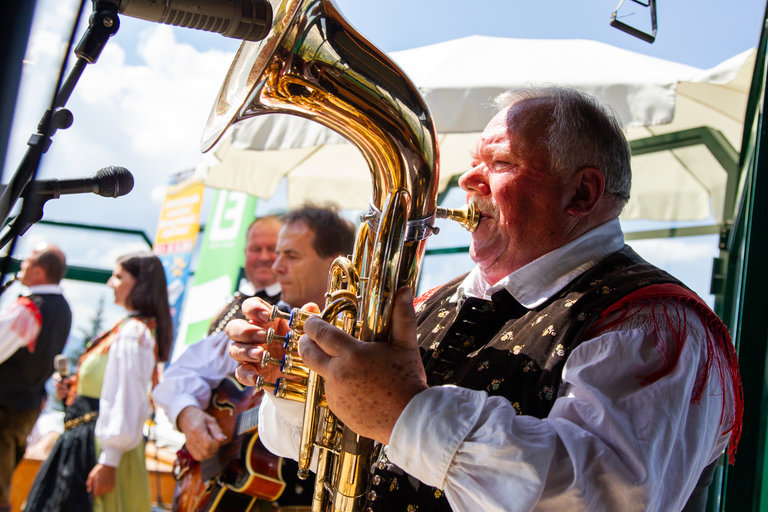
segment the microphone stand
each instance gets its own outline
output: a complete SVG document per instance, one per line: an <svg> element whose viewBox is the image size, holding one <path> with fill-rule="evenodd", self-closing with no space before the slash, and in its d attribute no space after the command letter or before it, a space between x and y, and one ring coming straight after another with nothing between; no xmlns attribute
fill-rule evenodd
<svg viewBox="0 0 768 512"><path fill-rule="evenodd" d="M22 194L24 207L19 215L11 219L9 223L9 228L0 238L0 248L4 247L14 238L18 236L22 236L32 225L42 220L44 206L47 201L56 197L53 193L44 194L35 192L29 188ZM0 295L3 290L0 287Z"/></svg>
<svg viewBox="0 0 768 512"><path fill-rule="evenodd" d="M87 64L95 63L109 38L116 33L119 27L116 4L102 0L94 0L94 10L89 19L89 25L75 50L77 59L66 79L56 94L51 108L45 111L38 125L38 131L29 137L27 149L16 171L0 195L0 226L5 226L9 215L17 200L24 195L22 212L16 217L16 222L9 223L9 230L2 239L1 249L10 240L22 234L33 224L41 219L43 206L47 198L40 200L35 193L25 194L25 190L37 171L43 153L47 152L52 142L51 138L57 130L69 128L73 122L73 115L65 106ZM10 258L10 253L2 258L0 275L5 276Z"/></svg>

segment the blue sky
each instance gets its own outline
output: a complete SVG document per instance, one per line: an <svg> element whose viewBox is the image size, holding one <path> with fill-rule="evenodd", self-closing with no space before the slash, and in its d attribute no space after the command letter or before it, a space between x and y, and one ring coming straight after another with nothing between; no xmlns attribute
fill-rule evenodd
<svg viewBox="0 0 768 512"><path fill-rule="evenodd" d="M87 67L68 105L76 118L72 128L57 133L40 169L39 178L65 178L87 176L108 165L121 165L132 171L137 180L134 192L122 198L110 199L93 196L65 196L46 205L45 219L139 229L153 237L168 175L194 166L200 159L198 142L208 111L239 42L213 34L171 27L122 16L120 30L108 43L98 62ZM474 34L520 38L593 39L641 53L706 69L757 44L765 6L764 0L740 0L737 4L720 0L658 0L658 37L651 45L609 26L609 19L619 0L472 0L391 0L385 3L360 0L338 0L336 4L352 25L384 51L396 51ZM29 135L33 132L50 97L64 41L79 2L72 0L38 0L34 31L30 41L4 175L4 183L19 162ZM66 246L73 264L110 268L117 256L144 244L126 237L116 239L81 231L53 230L37 226L21 239L18 250L22 255L39 239L53 239ZM68 287L67 293L77 302L76 323L86 324L102 289ZM656 251L669 257L696 252L705 266L715 251L712 241L697 241ZM649 11L632 0L625 0L620 12L625 22L643 28L650 22ZM466 259L459 264L444 265L455 275L457 266L467 264ZM443 276L437 271L428 277L438 283ZM499 54L499 66L504 65L504 56Z"/></svg>
<svg viewBox="0 0 768 512"><path fill-rule="evenodd" d="M417 2L402 0L389 1L385 4L352 0L339 0L337 4L352 24L372 41L386 51L394 51L475 34L506 37L563 39L576 38L593 39L634 51L707 69L733 55L756 45L766 2L759 0L740 0L736 2L725 2L721 0L657 0L657 38L651 45L609 26L609 19L619 0L593 0L585 1L563 0L483 0L470 2L454 0L428 0ZM631 0L626 0L619 11L622 20L631 25L643 28L650 23L649 9Z"/></svg>
<svg viewBox="0 0 768 512"><path fill-rule="evenodd" d="M538 0L476 0L471 2L455 0L393 0L383 3L361 0L336 0L335 4L354 27L384 51L396 51L471 35L543 39L592 39L637 52L702 68L709 68L746 49L756 46L765 6L764 0L740 0L733 2L718 0L657 0L657 37L651 45L609 26L610 15L617 8L618 0ZM650 11L633 0L625 0L618 11L621 21L642 29L650 28ZM203 48L213 46L235 49L238 43L186 30L179 34L179 40ZM117 37L127 36L130 31L134 35L145 27L145 22L128 20Z"/></svg>

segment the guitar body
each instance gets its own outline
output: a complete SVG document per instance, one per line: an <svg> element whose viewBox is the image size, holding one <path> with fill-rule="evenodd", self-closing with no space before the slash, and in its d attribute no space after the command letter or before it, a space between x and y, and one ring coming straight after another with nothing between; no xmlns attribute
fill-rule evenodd
<svg viewBox="0 0 768 512"><path fill-rule="evenodd" d="M235 511L250 512L259 510L259 506L257 498L235 492L222 485L212 481L204 490L195 504L193 510L196 512L212 512L216 511L220 512Z"/></svg>
<svg viewBox="0 0 768 512"><path fill-rule="evenodd" d="M199 463L193 460L183 447L179 452L173 469L177 480L177 489L174 501L174 512L206 512L236 510L249 510L259 499L274 501L281 495L285 487L280 471L281 459L268 451L261 443L255 428L258 407L263 393L244 386L230 376L213 392L210 404L206 411L215 418L229 441L220 447L214 456Z"/></svg>
<svg viewBox="0 0 768 512"><path fill-rule="evenodd" d="M285 488L285 483L280 472L281 464L280 458L272 454L264 447L256 434L250 434L244 439L240 448L241 458L230 461L228 468L222 476L222 480L232 489L237 492L258 497L270 501L275 501L282 493Z"/></svg>
<svg viewBox="0 0 768 512"><path fill-rule="evenodd" d="M200 472L200 465L182 448L177 454L177 458L174 463L173 472L174 478L177 480L174 493L173 508L173 512L192 512L196 511L201 498L206 490L206 486L201 477Z"/></svg>

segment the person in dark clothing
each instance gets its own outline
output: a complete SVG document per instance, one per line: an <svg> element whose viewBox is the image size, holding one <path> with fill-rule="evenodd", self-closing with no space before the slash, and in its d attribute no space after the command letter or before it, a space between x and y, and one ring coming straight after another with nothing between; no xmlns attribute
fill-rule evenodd
<svg viewBox="0 0 768 512"><path fill-rule="evenodd" d="M0 511L10 510L10 484L14 470L26 451L26 440L40 413L46 393L44 388L46 380L52 375L54 357L62 351L68 337L71 325L71 311L59 284L66 272L66 258L60 248L51 244L42 244L33 250L22 263L18 278L23 285L29 288L28 293L20 297L0 314Z"/></svg>

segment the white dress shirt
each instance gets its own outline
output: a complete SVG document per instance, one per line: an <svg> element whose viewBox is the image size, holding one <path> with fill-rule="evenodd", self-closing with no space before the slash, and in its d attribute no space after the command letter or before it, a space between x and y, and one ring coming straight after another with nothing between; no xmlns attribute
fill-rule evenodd
<svg viewBox="0 0 768 512"><path fill-rule="evenodd" d="M41 322L31 310L16 300L0 313L0 364L8 359L19 349L25 346L34 346L41 327ZM62 288L55 284L29 286L29 292L24 295L37 294L62 294Z"/></svg>
<svg viewBox="0 0 768 512"><path fill-rule="evenodd" d="M276 296L281 293L281 287L278 281L266 287L260 288L257 289L253 284L248 281L243 281L240 286L238 290L241 293L248 296L254 296L258 293L263 291L267 295L271 297Z"/></svg>
<svg viewBox="0 0 768 512"><path fill-rule="evenodd" d="M165 368L161 381L153 390L152 397L156 404L162 408L172 424L178 428L177 421L178 414L189 405L205 410L209 404L212 392L226 377L233 376L238 363L228 355L228 347L231 341L223 330L209 336L191 345L172 363ZM270 296L275 296L281 292L279 282L262 289ZM240 291L247 295L254 295L259 292L248 282L249 289L242 285Z"/></svg>
<svg viewBox="0 0 768 512"><path fill-rule="evenodd" d="M454 511L652 511L665 512L682 510L704 467L721 455L728 441L721 419L723 391L718 378L710 379L700 400L693 404L691 399L698 368L704 361L706 333L692 308L669 308L667 313L684 315L688 331L678 363L669 374L648 385L641 385L637 377L661 366L663 358L652 336L666 332L667 322L647 309L576 347L565 363L558 396L549 415L543 419L519 415L506 399L455 386L434 386L418 394L409 403L397 421L385 451L389 461L426 484L443 489ZM503 286L519 301L530 309L544 302L577 276L624 245L618 221L611 221L529 264L489 288L475 268L459 288L466 295L486 298ZM296 457L303 406L272 398L261 402L259 435L266 448L283 457ZM733 408L729 397L726 407L726 419Z"/></svg>
<svg viewBox="0 0 768 512"><path fill-rule="evenodd" d="M228 355L228 347L231 341L223 330L205 338L191 345L171 364L164 369L161 381L152 392L152 397L156 404L164 410L172 425L177 426L177 418L180 412L189 405L205 410L209 404L212 392L226 377L233 375L238 363Z"/></svg>

